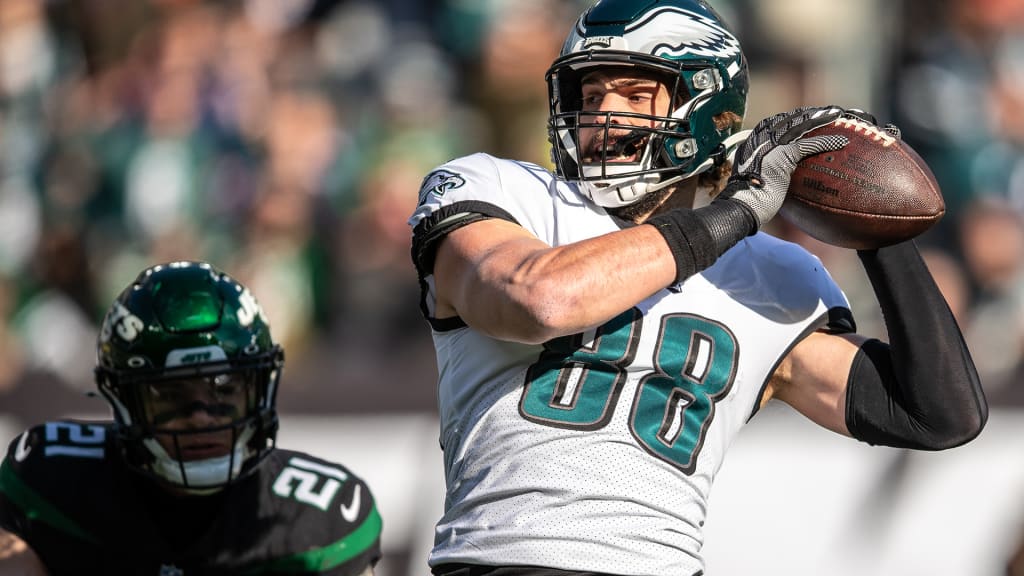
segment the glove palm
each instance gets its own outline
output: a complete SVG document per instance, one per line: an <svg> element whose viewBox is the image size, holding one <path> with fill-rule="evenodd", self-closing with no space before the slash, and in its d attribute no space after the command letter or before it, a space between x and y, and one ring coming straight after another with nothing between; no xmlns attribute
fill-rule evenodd
<svg viewBox="0 0 1024 576"><path fill-rule="evenodd" d="M845 137L832 135L805 137L808 132L832 122L845 113L843 109L831 106L799 108L793 112L776 114L759 122L746 140L738 148L734 159L732 176L719 199L740 203L752 213L759 229L775 216L782 205L789 187L791 176L800 160L819 153L841 149L849 142Z"/></svg>

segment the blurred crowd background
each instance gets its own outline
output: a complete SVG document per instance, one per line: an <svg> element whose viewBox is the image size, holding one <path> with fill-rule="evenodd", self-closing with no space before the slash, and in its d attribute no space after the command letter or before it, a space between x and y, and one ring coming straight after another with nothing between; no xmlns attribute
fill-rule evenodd
<svg viewBox="0 0 1024 576"><path fill-rule="evenodd" d="M32 419L88 405L95 328L107 305L143 266L170 259L205 259L240 278L258 295L290 357L281 408L299 412L432 411L433 362L427 327L418 314L418 289L410 261L407 218L415 205L419 180L436 164L473 150L549 164L545 129L547 98L543 75L584 0L1 0L0 22L0 406ZM946 195L948 215L920 241L966 331L994 402L1023 403L1024 281L1024 2L1013 0L908 0L897 2L778 0L767 2L724 0L715 4L744 41L753 77L747 125L771 113L813 102L864 108L902 128L905 139L930 163ZM864 332L884 331L853 253L820 245L778 221L773 232L810 245L847 289Z"/></svg>
<svg viewBox="0 0 1024 576"><path fill-rule="evenodd" d="M415 206L419 182L433 166L458 155L478 151L550 165L546 139L547 93L543 78L583 0L0 0L0 414L26 425L41 419L106 411L103 403L84 394L91 389L97 324L117 292L148 264L173 259L206 259L245 282L259 298L288 354L280 410L295 415L433 414L435 368L428 327L419 315L417 282L409 257L408 216ZM744 43L753 76L747 126L764 116L810 103L863 108L902 127L904 138L930 163L947 199L944 221L918 241L966 333L993 406L1024 408L1024 4L1015 0L713 0ZM863 333L883 335L884 327L854 253L824 246L777 220L772 232L807 245L823 259L849 295Z"/></svg>

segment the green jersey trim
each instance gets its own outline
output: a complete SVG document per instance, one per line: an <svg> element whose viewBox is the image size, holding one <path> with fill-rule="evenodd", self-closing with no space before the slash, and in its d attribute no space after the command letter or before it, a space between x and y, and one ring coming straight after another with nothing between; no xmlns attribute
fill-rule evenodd
<svg viewBox="0 0 1024 576"><path fill-rule="evenodd" d="M328 570L352 559L369 549L378 538L382 527L382 520L375 505L360 526L347 536L327 546L271 560L244 572L251 575L275 572L316 572Z"/></svg>
<svg viewBox="0 0 1024 576"><path fill-rule="evenodd" d="M6 459L0 467L0 489L15 505L21 509L26 517L44 523L87 542L94 544L99 543L95 538L71 519L66 516L17 476L9 462Z"/></svg>

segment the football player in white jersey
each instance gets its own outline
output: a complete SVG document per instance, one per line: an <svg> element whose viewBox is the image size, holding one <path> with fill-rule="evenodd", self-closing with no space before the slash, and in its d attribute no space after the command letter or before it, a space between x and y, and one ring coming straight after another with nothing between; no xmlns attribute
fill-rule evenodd
<svg viewBox="0 0 1024 576"><path fill-rule="evenodd" d="M959 329L912 243L859 253L887 322L890 343L858 336L846 298L815 255L759 231L782 205L792 171L800 158L845 146L844 137L805 137L807 132L844 114L875 122L865 113L832 107L804 108L763 119L749 134L739 131L746 108L747 68L738 40L704 0L601 0L579 18L547 75L551 109L549 129L556 174L535 165L478 154L450 161L426 176L413 217L413 259L421 278L423 311L432 329L439 371L438 393L447 493L429 561L434 575L702 575L702 531L710 488L730 444L746 422L770 399L780 399L826 429L870 443L936 451L963 444L978 435L987 419L987 405Z"/></svg>

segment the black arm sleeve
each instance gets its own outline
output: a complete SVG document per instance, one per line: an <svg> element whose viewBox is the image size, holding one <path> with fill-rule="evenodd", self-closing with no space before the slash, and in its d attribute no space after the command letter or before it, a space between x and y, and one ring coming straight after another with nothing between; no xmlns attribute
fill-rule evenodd
<svg viewBox="0 0 1024 576"><path fill-rule="evenodd" d="M858 252L880 305L889 335L890 345L874 340L866 342L857 353L848 378L846 416L847 427L855 438L873 444L928 450L940 450L964 444L980 434L987 420L988 408L974 364L954 317L912 242L876 250Z"/></svg>

